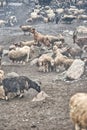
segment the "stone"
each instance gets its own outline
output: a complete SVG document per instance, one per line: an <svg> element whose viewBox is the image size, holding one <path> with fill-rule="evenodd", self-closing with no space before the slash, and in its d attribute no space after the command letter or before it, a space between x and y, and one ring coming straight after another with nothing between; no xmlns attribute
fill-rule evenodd
<svg viewBox="0 0 87 130"><path fill-rule="evenodd" d="M66 77L72 80L74 80L78 79L82 76L84 72L84 68L85 64L82 60L78 59L74 60L74 61L67 71L66 73Z"/></svg>

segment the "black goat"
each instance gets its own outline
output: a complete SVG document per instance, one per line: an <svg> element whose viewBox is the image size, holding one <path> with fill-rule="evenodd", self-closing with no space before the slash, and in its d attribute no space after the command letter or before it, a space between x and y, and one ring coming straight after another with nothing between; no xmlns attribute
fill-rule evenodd
<svg viewBox="0 0 87 130"><path fill-rule="evenodd" d="M5 97L7 101L8 99L8 95L7 97L8 93L12 92L10 93L15 93L20 97L22 97L25 89L26 90L28 91L28 89L32 88L39 92L41 91L40 86L35 82L29 79L28 77L24 76L21 76L17 77L7 78L3 79L2 83L5 93Z"/></svg>

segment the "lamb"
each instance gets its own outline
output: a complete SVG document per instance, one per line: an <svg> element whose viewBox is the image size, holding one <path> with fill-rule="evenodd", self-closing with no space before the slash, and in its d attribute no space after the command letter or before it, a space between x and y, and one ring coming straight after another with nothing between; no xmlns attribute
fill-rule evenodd
<svg viewBox="0 0 87 130"><path fill-rule="evenodd" d="M34 50L33 45L32 47L24 46L25 47L20 47L22 48L18 47L16 48L15 46L15 49L13 49L8 52L8 56L11 61L12 59L12 62L16 61L17 63L17 61L21 62L22 61L23 62L24 60L24 63L29 61L30 56L30 52L33 52Z"/></svg>
<svg viewBox="0 0 87 130"><path fill-rule="evenodd" d="M70 108L70 117L72 120L75 126L75 130L84 130L82 129L86 130L87 128L87 109L86 111L87 105L87 93L77 93L71 97L70 100L69 104Z"/></svg>
<svg viewBox="0 0 87 130"><path fill-rule="evenodd" d="M42 34L37 32L34 28L31 30L31 34L32 33L34 37L34 41L39 45L42 43L47 46L49 47L50 45L50 43L47 37L44 37L46 36Z"/></svg>
<svg viewBox="0 0 87 130"><path fill-rule="evenodd" d="M20 25L21 30L24 32L24 36L26 32L29 32L29 36L32 28L32 26L26 25Z"/></svg>
<svg viewBox="0 0 87 130"><path fill-rule="evenodd" d="M59 66L64 65L64 66L66 69L72 64L74 60L69 58L66 56L62 54L62 50L60 49L55 45L53 48L53 52L55 57L53 63L52 61L52 66L54 66L54 70L56 71L57 70L57 66Z"/></svg>
<svg viewBox="0 0 87 130"><path fill-rule="evenodd" d="M39 71L42 67L42 71L44 72L48 72L51 71L51 63L53 60L53 58L48 54L42 54L44 55L40 56L37 62L39 66Z"/></svg>

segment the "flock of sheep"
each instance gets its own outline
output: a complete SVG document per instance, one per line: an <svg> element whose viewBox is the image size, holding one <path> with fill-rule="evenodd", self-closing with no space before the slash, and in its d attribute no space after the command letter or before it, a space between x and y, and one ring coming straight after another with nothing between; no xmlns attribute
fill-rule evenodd
<svg viewBox="0 0 87 130"><path fill-rule="evenodd" d="M39 46L40 49L42 45L43 49L44 47L48 48L48 52L47 52L43 54L39 55L35 63L39 68L39 72L40 71L44 72L57 71L57 67L61 66L63 65L65 69L68 69L71 65L75 59L75 56L77 56L77 52L80 59L80 55L81 51L85 51L86 53L86 49L83 50L81 49L79 44L81 44L85 49L86 45L84 46L85 42L82 43L81 40L83 39L76 39L76 43L73 44L77 45L78 44L80 49L76 49L76 53L75 54L75 49L73 53L73 49L67 46L66 46L64 37L60 34L59 36L48 35L44 35L36 31L36 29L31 26L26 25L22 26L24 25L20 26L21 30L25 33L24 34L27 32L30 34L28 35L32 35L33 39L32 41L21 41L17 43L15 43L9 46L9 49L7 54L9 58L12 62L22 63L26 64L26 62L29 62L29 58L31 58L31 53L33 56L35 49L36 48L34 47ZM87 128L87 113L86 106L87 94L83 93L78 93L71 97L69 105L70 105L70 116L75 125L75 129L77 130L84 129L86 130ZM1 84L0 91L0 98L3 99L4 99L4 92L3 87ZM0 81L4 82L4 75L5 75L3 70L0 70ZM0 47L0 56L2 60L3 56L2 58L3 53L3 49L4 48ZM35 87L36 90L36 86L38 86L37 84ZM7 100L7 96L6 94L6 98ZM83 41L85 40L84 38ZM87 62L87 61L83 61L86 62ZM74 56L73 54L74 52ZM10 82L9 80L8 82ZM25 83L25 80L24 81ZM7 91L7 88L6 89Z"/></svg>
<svg viewBox="0 0 87 130"><path fill-rule="evenodd" d="M84 9L79 9L74 6L72 6L69 8L60 8L62 7L57 8L53 8L49 6L41 7L43 6L37 5L35 7L29 15L29 19L28 17L26 21L27 22L31 23L37 21L41 21L45 23L51 22L55 22L57 24L60 22L66 23L70 23L69 24L73 22L75 20L79 22L81 20L87 20L86 10Z"/></svg>

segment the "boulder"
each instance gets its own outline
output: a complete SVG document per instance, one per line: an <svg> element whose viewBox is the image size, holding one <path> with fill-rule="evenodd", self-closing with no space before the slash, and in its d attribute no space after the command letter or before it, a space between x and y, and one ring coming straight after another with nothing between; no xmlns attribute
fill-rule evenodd
<svg viewBox="0 0 87 130"><path fill-rule="evenodd" d="M67 71L66 74L67 78L72 79L70 80L75 80L80 78L84 72L84 68L85 64L82 60L78 59L74 60L74 61Z"/></svg>
<svg viewBox="0 0 87 130"><path fill-rule="evenodd" d="M13 77L18 77L20 75L15 72L10 72L12 73L7 73L6 77L8 78Z"/></svg>
<svg viewBox="0 0 87 130"><path fill-rule="evenodd" d="M36 59L33 59L30 63L31 66L36 65L38 60L38 58L34 58Z"/></svg>
<svg viewBox="0 0 87 130"><path fill-rule="evenodd" d="M35 97L34 97L32 101L41 101L49 97L44 91L42 91Z"/></svg>

